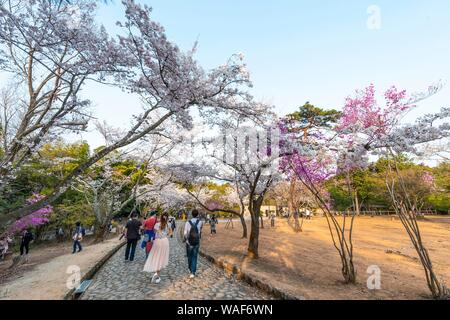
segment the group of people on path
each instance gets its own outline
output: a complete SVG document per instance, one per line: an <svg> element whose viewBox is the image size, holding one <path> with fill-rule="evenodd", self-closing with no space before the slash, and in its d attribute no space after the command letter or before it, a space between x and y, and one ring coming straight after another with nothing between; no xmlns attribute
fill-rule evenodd
<svg viewBox="0 0 450 320"><path fill-rule="evenodd" d="M136 249L142 234L141 248L145 249L146 259L142 272L154 273L151 281L156 284L161 282L160 271L169 265L169 259L170 247L169 238L173 237L176 227L176 223L175 218L169 216L165 213L161 215L158 220L156 211L152 211L144 222L139 221L137 213L132 213L131 218L126 224L124 232L127 242L125 252L125 262L129 262L134 261ZM202 227L203 223L200 219L198 211L194 209L191 213L191 218L185 224L183 236L183 241L186 245L187 265L190 273L189 278L195 278L197 270L197 259L199 251Z"/></svg>
<svg viewBox="0 0 450 320"><path fill-rule="evenodd" d="M25 258L25 261L28 261L28 255L30 251L30 244L35 240L35 236L31 229L24 229L20 234L20 256ZM85 234L85 230L79 221L75 225L75 229L72 235L72 254L82 251L82 247L81 242ZM0 260L3 260L9 252L13 239L9 236L5 236L0 239ZM56 232L61 235L63 234L62 227ZM58 242L63 240L62 236L57 238Z"/></svg>

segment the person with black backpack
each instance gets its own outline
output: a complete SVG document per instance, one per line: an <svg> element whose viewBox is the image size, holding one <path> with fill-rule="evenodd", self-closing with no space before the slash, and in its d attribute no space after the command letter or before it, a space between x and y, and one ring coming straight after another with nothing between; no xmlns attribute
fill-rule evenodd
<svg viewBox="0 0 450 320"><path fill-rule="evenodd" d="M184 230L184 242L186 242L187 256L188 262L188 266L190 273L190 279L194 278L196 274L197 264L197 259L199 251L201 235L201 231L203 226L203 222L199 218L199 213L195 208L192 213L192 218L186 222Z"/></svg>

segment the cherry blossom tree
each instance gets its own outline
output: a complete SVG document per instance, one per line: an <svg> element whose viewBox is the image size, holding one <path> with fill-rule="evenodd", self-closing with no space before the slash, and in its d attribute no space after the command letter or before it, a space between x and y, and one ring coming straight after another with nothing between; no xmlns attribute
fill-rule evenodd
<svg viewBox="0 0 450 320"><path fill-rule="evenodd" d="M356 271L353 261L353 247L352 236L355 216L354 212L350 215L351 221L347 225L347 213L344 213L341 219L332 212L332 206L329 195L323 187L323 183L335 174L337 169L336 156L334 153L325 152L325 150L316 151L302 152L302 154L297 153L283 158L281 165L282 170L288 175L295 175L296 179L314 196L316 204L322 211L326 220L332 241L335 248L339 254L341 261L341 268L342 274L346 283L352 283L356 282Z"/></svg>
<svg viewBox="0 0 450 320"><path fill-rule="evenodd" d="M234 121L223 122L221 126L222 134L211 141L206 141L202 144L203 150L200 158L189 164L189 167L184 166L182 171L194 177L205 177L229 183L236 187L240 199L244 199L251 218L251 224L248 248L248 257L253 258L258 258L259 238L261 207L266 196L272 184L282 178L278 169L277 161L280 157L278 136L278 128L272 128L263 125L259 130L238 120Z"/></svg>
<svg viewBox="0 0 450 320"><path fill-rule="evenodd" d="M60 5L55 1L7 1L0 5L0 69L11 75L15 84L15 98L9 101L9 105L15 112L9 113L9 117L2 120L1 128L8 126L8 130L2 130L3 140L3 154L0 159L0 179L5 179L27 161L34 152L57 135L67 132L76 132L85 130L90 117L90 101L81 97L82 88L89 79L99 80L109 73L119 71L121 63L119 58L120 48L117 43L111 40L104 29L97 27L94 22L95 4L91 1L72 1L78 8L78 25L75 27L70 24L70 5Z"/></svg>
<svg viewBox="0 0 450 320"><path fill-rule="evenodd" d="M199 66L194 58L195 48L189 52L183 52L174 44L168 40L163 27L151 19L151 8L137 4L133 1L123 1L125 12L125 21L118 24L123 31L118 37L118 43L107 41L106 30L101 31L102 41L92 41L92 34L98 34L84 27L79 36L88 41L85 45L75 46L80 52L81 57L87 56L87 61L94 61L93 66L89 64L85 67L75 67L77 76L80 69L83 76L94 67L99 68L98 58L108 65L115 59L120 62L126 61L126 72L118 71L114 72L115 84L119 85L126 91L140 96L144 104L144 112L133 116L133 122L130 128L114 138L110 145L98 150L88 159L76 168L54 189L53 193L35 204L19 208L1 216L2 221L19 218L38 208L49 204L60 197L71 184L74 179L99 160L116 150L134 143L149 135L158 134L169 119L177 122L180 127L191 128L193 120L189 112L192 108L196 108L205 121L211 124L223 117L238 115L244 117L256 118L262 113L266 112L265 106L254 102L247 89L251 85L248 71L242 61L243 57L235 54L224 64L208 72ZM31 24L18 19L18 13L14 14L2 7L3 16L7 17L7 24L2 24L5 36L2 40L6 47L14 46L15 41L10 35L8 29L16 26L31 28ZM48 7L47 1L36 1L42 9L39 13L43 21L47 18L59 17L59 13L51 10L52 6ZM54 32L38 33L51 44L54 42L47 38L60 31L49 30ZM35 11L35 6L25 6L31 20ZM73 107L73 94L69 89L68 102ZM74 80L75 90L81 82ZM107 51L103 54L98 48L103 48ZM91 54L89 48L96 48ZM88 22L91 16L86 14ZM22 74L28 74L24 69ZM26 34L34 34L30 31ZM85 101L82 105L87 106Z"/></svg>
<svg viewBox="0 0 450 320"><path fill-rule="evenodd" d="M137 164L130 173L121 172L113 165L119 161L107 159L91 167L90 172L75 179L72 188L78 191L84 195L87 203L92 209L95 215L95 240L98 242L104 240L107 234L108 226L115 215L119 214L124 208L138 197L137 190L143 179L146 169L147 163Z"/></svg>
<svg viewBox="0 0 450 320"><path fill-rule="evenodd" d="M241 191L239 183L230 176L229 173L221 171L220 168L214 166L214 161L207 164L192 164L172 165L168 168L173 174L173 181L176 181L194 201L195 204L207 211L212 213L219 212L228 213L239 218L243 229L242 238L248 238L247 225L245 219L245 212L246 206L245 201L245 194ZM212 197L211 191L208 185L213 182L226 185L225 193L218 196Z"/></svg>
<svg viewBox="0 0 450 320"><path fill-rule="evenodd" d="M149 182L140 186L138 189L137 203L149 207L160 208L167 211L179 211L180 209L184 209L189 206L191 202L191 198L187 195L182 186L176 183L172 179L174 174L169 173L165 170L152 170L147 176Z"/></svg>
<svg viewBox="0 0 450 320"><path fill-rule="evenodd" d="M155 184L155 179L159 178L155 169L161 161L163 161L177 143L176 139L167 138L162 135L152 135L145 138L138 144L119 154L115 153L104 158L89 168L88 172L75 179L72 188L84 193L87 203L91 206L96 218L96 241L103 241L107 233L107 228L114 216L118 215L128 206L134 203L134 210L142 199L153 193L155 189L165 185L161 180ZM106 145L116 136L117 130L104 124L98 124L98 128L104 136ZM145 187L153 180L153 190Z"/></svg>

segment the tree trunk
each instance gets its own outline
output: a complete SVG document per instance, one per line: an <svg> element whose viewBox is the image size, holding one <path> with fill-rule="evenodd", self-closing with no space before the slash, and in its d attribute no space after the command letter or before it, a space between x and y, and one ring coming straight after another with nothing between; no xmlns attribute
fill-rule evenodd
<svg viewBox="0 0 450 320"><path fill-rule="evenodd" d="M294 212L294 228L293 228L295 232L302 232L302 226L300 224L299 217L299 213L297 209Z"/></svg>
<svg viewBox="0 0 450 320"><path fill-rule="evenodd" d="M249 209L251 216L251 226L250 237L248 247L248 257L250 258L257 259L259 256L258 252L259 240L259 226L260 210L262 203L262 198L257 200L253 200L251 206L250 204Z"/></svg>
<svg viewBox="0 0 450 320"><path fill-rule="evenodd" d="M256 259L257 257L258 259L258 252L259 232L259 220L257 216L256 220L252 215L251 223L251 227L250 236L248 247L248 257Z"/></svg>
<svg viewBox="0 0 450 320"><path fill-rule="evenodd" d="M355 209L354 207L357 216L360 216L360 204L358 194L356 189L354 192L354 197Z"/></svg>
<svg viewBox="0 0 450 320"><path fill-rule="evenodd" d="M94 242L97 243L103 242L106 238L108 234L108 231L109 221L107 221L103 223L99 222L95 224L95 235Z"/></svg>
<svg viewBox="0 0 450 320"><path fill-rule="evenodd" d="M244 214L243 214L239 216L242 226L243 230L243 233L242 238L246 239L248 238L248 234L247 227L245 219Z"/></svg>
<svg viewBox="0 0 450 320"><path fill-rule="evenodd" d="M289 212L291 216L295 211L294 197L295 189L295 178L291 178L289 188Z"/></svg>

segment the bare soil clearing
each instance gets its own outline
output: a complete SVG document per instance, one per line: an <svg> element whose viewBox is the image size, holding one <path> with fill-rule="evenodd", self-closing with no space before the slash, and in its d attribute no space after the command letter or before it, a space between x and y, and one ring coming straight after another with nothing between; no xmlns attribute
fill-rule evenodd
<svg viewBox="0 0 450 320"><path fill-rule="evenodd" d="M315 299L429 299L429 294L424 273L415 251L400 221L392 217L357 217L355 221L354 234L355 265L358 273L358 283L354 285L343 284L338 253L333 246L325 219L316 217L314 219L305 221L303 233L295 233L285 220L277 220L275 229L267 227L271 224L265 221L265 229L261 229L260 240L260 258L252 261L245 257L247 240L241 238L241 228L238 222L233 230L226 230L222 222L218 227L218 235L210 236L207 229L202 241L202 249L215 257L241 266L244 271L261 279L300 298ZM437 274L450 287L450 216L427 217L419 222L423 238L432 260ZM367 289L368 267L377 265L381 270L381 290L371 290Z"/></svg>

